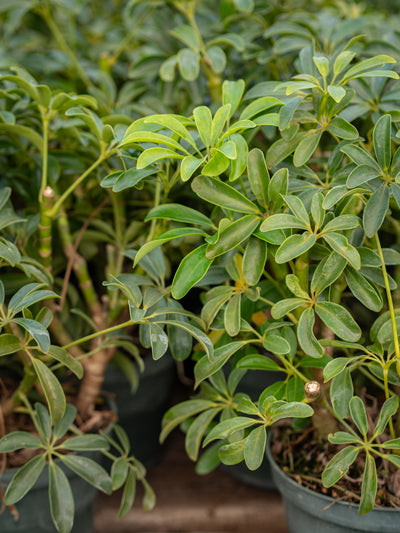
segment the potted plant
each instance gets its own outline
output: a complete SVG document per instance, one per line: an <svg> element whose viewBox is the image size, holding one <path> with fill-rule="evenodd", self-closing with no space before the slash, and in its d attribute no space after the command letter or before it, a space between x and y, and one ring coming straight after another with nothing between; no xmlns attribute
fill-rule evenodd
<svg viewBox="0 0 400 533"><path fill-rule="evenodd" d="M112 436L104 429L116 419L101 397L105 373L111 360L116 357L134 384L138 373L130 356L142 366L142 348L148 349L155 359L162 358L170 345L173 354L184 358L193 335L209 351L212 343L199 327L200 321L169 300L169 290L165 283L167 264L159 249L139 263L136 274L132 272L132 261L135 256L135 242L143 227L142 216L154 202L153 185L122 195L124 175L129 179L129 185L145 181L155 170L120 169L119 158L124 156L128 162L132 156L119 148L118 125L122 131L124 118L116 117L114 128L95 113L96 100L90 96L63 92L38 83L25 69L16 68L2 74L0 135L2 143L1 235L0 250L2 273L0 288L1 310L1 365L3 393L0 452L20 468L10 474L3 469L10 465L3 456L1 483L5 491L4 502L13 511L20 499L37 487L48 496L54 526L49 522L48 503L30 501L39 518L38 532L43 521L60 531L70 531L73 526L74 499L70 485L86 490L79 477L107 493L124 485L120 516L129 511L134 499L136 481L140 480L145 486L144 507L150 509L154 504L154 494L145 479L145 468L130 453L131 444L124 430L117 425ZM19 527L34 531L31 513L21 511L21 522L16 526L7 511L0 519L3 529ZM101 467L99 454L94 458L69 452L99 452L111 461L111 475ZM90 531L91 517L83 522L78 518L74 530ZM78 481L68 479L65 468L78 475ZM95 493L88 499L92 508ZM74 494L79 503L86 499Z"/></svg>
<svg viewBox="0 0 400 533"><path fill-rule="evenodd" d="M245 81L223 82L221 107L196 106L191 116L155 115L134 122L127 130L119 146L141 145L136 169L141 170L158 161L161 169L174 167L182 180L208 208L208 222L199 211L193 212L183 205L160 205L149 211L146 221L158 221L159 233L139 249L135 261L142 260L148 252L197 227L205 232L175 271L170 294L179 301L196 285L205 288L201 316L215 345L212 355L195 350L195 387L201 390L194 398L173 406L164 417L161 440L180 424L186 432L186 452L197 461L200 447L210 445L198 461L198 471L205 472L219 463L234 464L244 461L249 469L258 469L264 458L269 428L278 422L280 448L287 441L289 464L283 468L303 485L309 476L317 492L331 492L329 502L350 497L350 524L331 517L328 531L365 531L378 512L379 529L395 532L391 517L398 511L375 509L375 505L396 507L396 475L399 459L397 374L399 357L397 292L399 186L396 144L397 103L389 97L398 92L398 74L389 67L395 62L387 53L359 60L353 50L356 38L325 55L317 51L313 43L302 50L297 63L299 71L293 80L253 88L244 96ZM256 370L270 370L287 374L264 390L256 401L235 390L244 374ZM378 105L388 102L383 111L366 113L366 106L359 105L356 89L362 86L373 92L379 87ZM302 520L308 529L323 531L321 521L314 526L298 513L289 523L290 530L298 532ZM265 141L264 127L276 126L274 142ZM310 452L302 458L301 450L317 449L315 462L310 464ZM228 363L232 366L227 378L222 369ZM324 520L320 509L328 503L311 512ZM301 443L298 456L292 453L297 442Z"/></svg>

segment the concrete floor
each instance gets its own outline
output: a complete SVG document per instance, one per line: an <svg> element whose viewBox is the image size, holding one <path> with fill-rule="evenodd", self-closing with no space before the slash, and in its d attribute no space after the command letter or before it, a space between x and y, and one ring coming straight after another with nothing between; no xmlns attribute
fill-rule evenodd
<svg viewBox="0 0 400 533"><path fill-rule="evenodd" d="M111 497L100 495L96 504L95 525L95 533L228 533L287 533L283 506L279 493L272 491L266 491L247 486L220 469L205 476L199 476L195 473L193 464L187 457L184 451L184 436L176 429L173 434L168 438L161 461L148 472L147 478L157 495L157 505L151 513L142 511L140 501L142 491L138 490L137 499L134 506L126 517L120 521L117 518L120 494L116 493Z"/></svg>

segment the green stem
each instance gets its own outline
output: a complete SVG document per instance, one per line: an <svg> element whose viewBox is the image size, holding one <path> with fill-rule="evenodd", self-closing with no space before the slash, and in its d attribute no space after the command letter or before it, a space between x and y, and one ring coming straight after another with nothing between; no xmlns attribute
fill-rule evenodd
<svg viewBox="0 0 400 533"><path fill-rule="evenodd" d="M53 216L48 213L53 209L54 201L54 190L50 187L45 187L41 195L40 204L39 235L39 256L44 267L49 271L51 271L52 265L52 228Z"/></svg>
<svg viewBox="0 0 400 533"><path fill-rule="evenodd" d="M83 343L89 341L98 337L130 326L136 323L138 323L131 320L106 328L101 331L98 331L76 340L62 347L64 349L68 349L72 347Z"/></svg>

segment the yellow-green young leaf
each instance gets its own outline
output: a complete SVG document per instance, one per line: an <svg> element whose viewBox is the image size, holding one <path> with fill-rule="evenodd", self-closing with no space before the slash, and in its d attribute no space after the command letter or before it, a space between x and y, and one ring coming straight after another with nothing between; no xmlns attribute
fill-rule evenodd
<svg viewBox="0 0 400 533"><path fill-rule="evenodd" d="M128 146L132 144L149 143L163 145L167 146L178 152L182 152L189 155L186 149L176 141L170 137L166 135L161 134L151 131L152 132L140 131L135 131L124 137L119 146L122 148L130 147Z"/></svg>
<svg viewBox="0 0 400 533"><path fill-rule="evenodd" d="M328 58L324 56L315 56L314 55L313 60L320 74L325 78L326 78L329 72L330 67Z"/></svg>
<svg viewBox="0 0 400 533"><path fill-rule="evenodd" d="M241 311L241 294L239 293L233 295L226 305L224 316L224 323L226 331L229 335L233 337L237 335L240 331Z"/></svg>
<svg viewBox="0 0 400 533"><path fill-rule="evenodd" d="M374 509L376 496L377 488L377 476L375 460L371 454L367 452L366 458L362 484L361 489L361 498L359 510L359 515L365 515Z"/></svg>
<svg viewBox="0 0 400 533"><path fill-rule="evenodd" d="M51 514L54 523L58 532L61 533L70 533L74 522L74 512L75 512L73 495L70 484L67 477L61 468L54 462L49 462L49 498Z"/></svg>
<svg viewBox="0 0 400 533"><path fill-rule="evenodd" d="M286 284L289 289L296 297L304 299L308 299L309 297L308 293L301 287L299 280L296 275L292 274L288 274L285 279Z"/></svg>
<svg viewBox="0 0 400 533"><path fill-rule="evenodd" d="M347 50L340 53L336 58L334 63L333 70L335 75L339 74L343 69L347 67L350 62L351 62L355 55L355 53Z"/></svg>
<svg viewBox="0 0 400 533"><path fill-rule="evenodd" d="M212 116L211 112L209 108L205 106L201 106L194 108L193 113L195 123L201 139L206 147L210 147L211 143L212 129Z"/></svg>
<svg viewBox="0 0 400 533"><path fill-rule="evenodd" d="M249 434L245 441L244 454L246 465L250 470L254 470L258 469L261 465L265 455L265 449L266 445L267 435L266 429L264 425L262 425L257 428L253 429Z"/></svg>
<svg viewBox="0 0 400 533"><path fill-rule="evenodd" d="M229 176L229 180L233 181L239 178L243 173L246 168L247 164L248 154L248 145L246 140L239 134L231 134L231 141L236 145L236 151L237 155L235 159L231 161L231 172Z"/></svg>
<svg viewBox="0 0 400 533"><path fill-rule="evenodd" d="M222 445L221 447L219 442L219 451L218 455L221 462L226 465L234 465L244 460L244 456L245 438L243 440L227 444Z"/></svg>
<svg viewBox="0 0 400 533"><path fill-rule="evenodd" d="M254 215L245 215L225 227L220 233L216 243L208 245L206 251L206 257L212 260L221 255L231 250L240 244L250 236L255 231L259 224L259 218Z"/></svg>
<svg viewBox="0 0 400 533"><path fill-rule="evenodd" d="M136 491L136 473L133 468L129 468L129 472L126 479L122 495L121 502L118 515L118 518L121 519L128 513L134 503Z"/></svg>
<svg viewBox="0 0 400 533"><path fill-rule="evenodd" d="M280 245L276 253L275 258L276 262L280 264L285 263L299 256L312 248L316 241L316 235L307 231L302 234L296 234L289 237Z"/></svg>
<svg viewBox="0 0 400 533"><path fill-rule="evenodd" d="M227 60L226 55L222 48L218 46L209 46L205 52L205 58L215 72L220 73L225 69Z"/></svg>
<svg viewBox="0 0 400 533"><path fill-rule="evenodd" d="M174 298L179 299L183 297L194 285L204 277L212 263L214 259L207 258L205 254L206 253L207 245L206 244L197 248L185 256L181 262L177 270L173 280L171 293Z"/></svg>
<svg viewBox="0 0 400 533"><path fill-rule="evenodd" d="M38 455L31 459L20 468L18 470L10 482L7 488L4 499L6 505L13 505L22 499L26 495L36 482L43 470L46 464L46 460L44 455Z"/></svg>
<svg viewBox="0 0 400 533"><path fill-rule="evenodd" d="M297 334L299 343L301 347L306 354L315 358L319 358L323 356L324 352L322 347L315 337L313 332L313 328L315 323L315 318L313 309L307 307L302 313L299 320L297 330Z"/></svg>
<svg viewBox="0 0 400 533"><path fill-rule="evenodd" d="M249 183L256 200L266 208L268 205L268 186L270 182L270 177L263 153L260 149L254 147L248 154L247 166Z"/></svg>
<svg viewBox="0 0 400 533"><path fill-rule="evenodd" d="M172 150L164 148L150 148L141 153L137 161L137 168L142 169L162 159L167 159L171 158L176 159L183 159L184 156L179 154Z"/></svg>
<svg viewBox="0 0 400 533"><path fill-rule="evenodd" d="M361 337L361 330L347 309L346 309L340 305L333 302L326 302L320 301L315 306L315 310L318 315L326 326L328 326L337 336L346 341L355 342Z"/></svg>
<svg viewBox="0 0 400 533"><path fill-rule="evenodd" d="M362 76L366 76L370 75L375 76L379 75L379 70L375 70L380 67L383 68L387 64L394 63L397 61L391 57L387 55L378 55L373 57L359 62L352 67L344 74L341 84L343 85L349 81L349 80L357 78ZM390 72L392 71L383 71L383 73Z"/></svg>
<svg viewBox="0 0 400 533"><path fill-rule="evenodd" d="M287 168L281 168L275 172L271 178L270 182L268 186L268 196L271 203L272 211L275 212L279 210L283 204L283 198L282 196L287 194L288 190L289 173Z"/></svg>
<svg viewBox="0 0 400 533"><path fill-rule="evenodd" d="M299 167L307 163L310 158L317 148L323 132L320 130L314 130L302 139L296 148L294 153L293 162L296 167Z"/></svg>
<svg viewBox="0 0 400 533"><path fill-rule="evenodd" d="M56 424L62 417L65 411L66 403L64 392L57 378L40 359L32 358L32 365L37 375L48 405L51 419L52 425Z"/></svg>
<svg viewBox="0 0 400 533"><path fill-rule="evenodd" d="M5 333L5 334L0 335L0 356L2 356L14 353L21 348L21 342L17 336L10 334Z"/></svg>
<svg viewBox="0 0 400 533"><path fill-rule="evenodd" d="M232 117L236 110L241 100L245 88L245 84L244 80L231 81L225 80L222 85L222 101L223 105L230 105L229 117Z"/></svg>
<svg viewBox="0 0 400 533"><path fill-rule="evenodd" d="M384 183L375 190L365 206L363 216L363 224L365 233L369 238L373 237L382 225L389 208L390 191L388 186Z"/></svg>
<svg viewBox="0 0 400 533"><path fill-rule="evenodd" d="M205 176L220 176L228 168L230 163L230 159L224 154L221 151L213 149L211 152L212 156L202 170L202 174Z"/></svg>
<svg viewBox="0 0 400 533"><path fill-rule="evenodd" d="M197 176L192 183L192 188L199 197L213 204L233 211L237 211L243 213L256 214L260 212L256 204L251 201L233 187L217 179L204 176Z"/></svg>
<svg viewBox="0 0 400 533"><path fill-rule="evenodd" d="M200 44L198 36L193 30L192 27L186 24L182 24L169 31L170 34L181 41L183 43L190 48L194 50L200 50Z"/></svg>
<svg viewBox="0 0 400 533"><path fill-rule="evenodd" d="M360 449L355 446L348 446L343 449L331 459L322 474L322 482L325 487L330 487L336 483L347 473L350 466L355 460L358 455Z"/></svg>
<svg viewBox="0 0 400 533"><path fill-rule="evenodd" d="M348 368L345 368L333 378L330 389L331 399L334 410L343 418L350 416L350 412L349 407L350 401L353 396L353 383L351 378L351 374Z"/></svg>
<svg viewBox="0 0 400 533"><path fill-rule="evenodd" d="M163 204L151 209L145 218L145 221L156 219L165 219L192 224L196 224L202 226L213 227L212 221L202 213L192 208L178 204L172 203L170 204Z"/></svg>
<svg viewBox="0 0 400 533"><path fill-rule="evenodd" d="M212 121L211 132L211 138L210 142L211 146L215 147L219 140L222 133L224 127L230 115L231 108L230 103L221 107L216 111Z"/></svg>
<svg viewBox="0 0 400 533"><path fill-rule="evenodd" d="M147 511L151 511L154 507L156 503L156 496L154 491L144 477L140 478L144 489L144 494L142 502L142 506L143 510Z"/></svg>
<svg viewBox="0 0 400 533"><path fill-rule="evenodd" d="M185 449L187 454L193 461L197 460L202 438L206 432L215 416L221 411L221 407L216 407L207 410L197 416L190 426L187 432L185 440Z"/></svg>
<svg viewBox="0 0 400 533"><path fill-rule="evenodd" d="M265 96L267 97L262 97L255 100L245 107L240 116L240 120L253 119L251 118L263 113L265 113L265 111L274 107L283 105L279 99L269 96Z"/></svg>
<svg viewBox="0 0 400 533"><path fill-rule="evenodd" d="M268 252L267 243L257 238L252 236L247 243L243 256L242 268L245 281L251 286L257 284L261 277L264 270Z"/></svg>
<svg viewBox="0 0 400 533"><path fill-rule="evenodd" d="M345 89L342 87L334 85L328 85L327 89L330 96L338 103L343 99L346 93Z"/></svg>

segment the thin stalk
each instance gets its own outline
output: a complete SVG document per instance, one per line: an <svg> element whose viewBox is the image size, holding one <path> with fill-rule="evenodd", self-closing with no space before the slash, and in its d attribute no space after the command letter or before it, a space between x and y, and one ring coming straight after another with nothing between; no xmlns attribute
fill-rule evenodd
<svg viewBox="0 0 400 533"><path fill-rule="evenodd" d="M72 347L94 339L107 334L132 325L136 322L129 320L119 324L103 329L102 331L98 331L76 340L69 343L63 346L63 349L68 349Z"/></svg>
<svg viewBox="0 0 400 533"><path fill-rule="evenodd" d="M41 261L44 267L49 271L51 271L52 265L52 227L53 217L48 212L52 210L54 203L54 197L55 193L51 187L45 187L41 195L40 204L39 234L39 256L41 257Z"/></svg>

